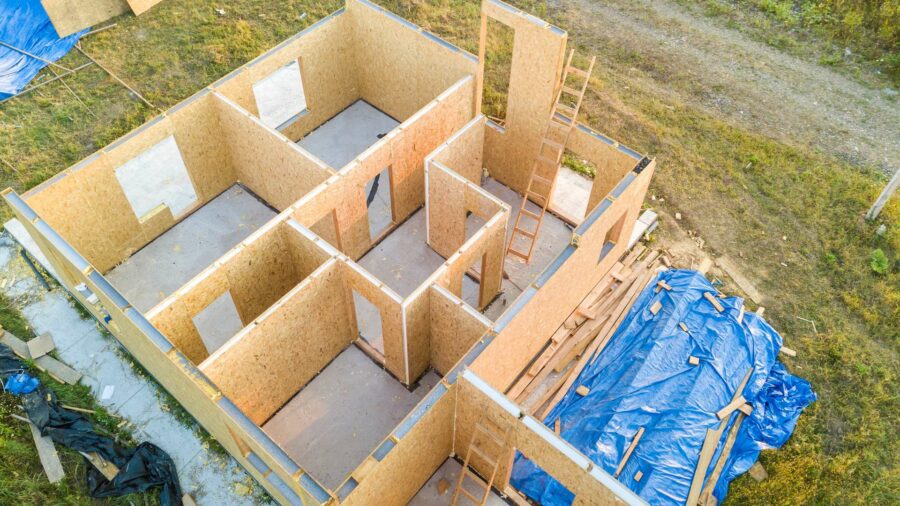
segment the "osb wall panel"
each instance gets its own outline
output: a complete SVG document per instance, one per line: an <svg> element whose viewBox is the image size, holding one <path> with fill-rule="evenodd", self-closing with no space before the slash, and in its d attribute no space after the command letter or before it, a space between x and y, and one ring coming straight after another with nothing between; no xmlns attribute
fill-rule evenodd
<svg viewBox="0 0 900 506"><path fill-rule="evenodd" d="M554 99L554 91L561 77L567 36L564 32L552 30L535 22L521 13L513 14L514 8L505 9L492 2L483 2L483 13L508 25L514 30L513 53L509 80L507 114L504 134L493 128L485 128L485 164L494 177L521 194L525 192L531 168L539 150Z"/></svg>
<svg viewBox="0 0 900 506"><path fill-rule="evenodd" d="M236 177L267 202L280 211L286 209L317 185L326 180L332 174L327 168L289 140L276 134L261 123L222 97L214 96L221 115L220 146L230 153Z"/></svg>
<svg viewBox="0 0 900 506"><path fill-rule="evenodd" d="M430 164L428 171L428 204L426 210L428 214L428 240L429 246L442 256L448 258L465 242L466 224L466 183L459 178L454 176L437 164Z"/></svg>
<svg viewBox="0 0 900 506"><path fill-rule="evenodd" d="M254 326L231 341L200 367L204 372L254 423L261 424L272 415L348 345L353 340L342 293L342 278L338 262L332 261L309 277L305 282L290 292L259 318Z"/></svg>
<svg viewBox="0 0 900 506"><path fill-rule="evenodd" d="M442 164L480 187L483 169L484 133L486 119L483 115L479 115L460 130L433 154L433 160Z"/></svg>
<svg viewBox="0 0 900 506"><path fill-rule="evenodd" d="M372 278L362 274L361 267L352 265L346 261L339 262L343 273L344 289L344 300L346 304L348 317L352 320L353 337L357 337L358 331L352 297L352 291L356 291L365 298L379 310L382 326L382 333L384 346L385 368L407 385L411 380L407 377L406 356L404 345L401 300L396 294L383 284Z"/></svg>
<svg viewBox="0 0 900 506"><path fill-rule="evenodd" d="M397 444L384 459L372 468L348 497L340 504L365 506L374 505L398 505L407 504L449 456L452 449L452 441L455 395L452 388L440 398L410 431Z"/></svg>
<svg viewBox="0 0 900 506"><path fill-rule="evenodd" d="M347 13L335 15L304 31L234 73L220 84L213 85L215 89L257 117L258 111L252 86L283 66L299 59L304 92L308 113L284 129L282 133L295 142L360 98L353 54L352 25Z"/></svg>
<svg viewBox="0 0 900 506"><path fill-rule="evenodd" d="M461 377L456 386L457 394L456 425L454 451L463 457L469 446L475 424L485 419L499 428L511 430L508 439L510 446L519 451L562 484L575 495L574 505L591 505L624 504L614 492L592 477L590 473L548 441L545 437L558 438L549 429L541 435L524 423L523 419L515 418L486 395L465 377ZM501 461L494 487L502 490L508 485L509 465L511 461L512 450ZM473 458L475 468L483 475L491 471L480 458Z"/></svg>
<svg viewBox="0 0 900 506"><path fill-rule="evenodd" d="M416 29L389 16L381 9L356 0L348 0L347 11L352 23L352 36L358 84L363 99L400 121L407 119L459 79L468 75L473 76L477 73L477 63L460 52L444 46L424 35ZM473 100L474 95L470 95L468 99Z"/></svg>
<svg viewBox="0 0 900 506"><path fill-rule="evenodd" d="M57 272L62 274L61 280L68 290L150 373L215 438L253 477L259 481L275 499L286 504L286 499L280 491L247 460L245 451L236 444L235 436L241 438L244 444L264 461L266 465L298 494L306 504L314 504L314 499L300 487L292 476L294 470L288 471L234 420L228 416L216 402L219 397L218 390L204 380L194 368L175 350L167 352L154 343L143 330L130 320L104 290L87 277L44 237L16 208L15 213L47 257ZM85 299L74 287L82 282L98 297L99 301L94 305ZM133 308L127 310L132 314L136 312ZM107 313L111 320L106 322Z"/></svg>
<svg viewBox="0 0 900 506"><path fill-rule="evenodd" d="M225 292L229 292L244 326L248 325L257 317L327 260L328 256L320 249L282 222L272 222L246 240L212 266L205 270L166 300L147 314L150 321L180 349L189 359L198 364L207 358L209 354L192 319Z"/></svg>
<svg viewBox="0 0 900 506"><path fill-rule="evenodd" d="M621 241L598 263L605 233L625 214L624 226L621 237L629 237L640 211L654 168L652 163L643 171L582 236L574 253L538 291L535 295L509 323L472 365L473 370L498 390L505 391L511 383L526 365L540 350L554 330L558 328L576 306L608 271L623 253L628 240Z"/></svg>
<svg viewBox="0 0 900 506"><path fill-rule="evenodd" d="M59 36L65 37L86 28L93 26L113 17L129 11L130 7L126 0L93 0L89 2L77 0L40 0Z"/></svg>
<svg viewBox="0 0 900 506"><path fill-rule="evenodd" d="M27 201L46 221L101 272L106 272L178 222L167 208L142 222L136 216L115 175L116 169L169 136L174 136L198 198L198 202L179 219L205 204L236 181L227 151L222 149L218 113L209 94L201 96L186 106L145 125L68 171L65 176L26 195Z"/></svg>
<svg viewBox="0 0 900 506"><path fill-rule="evenodd" d="M148 10L158 3L163 0L127 0L128 4L135 15L139 15Z"/></svg>
<svg viewBox="0 0 900 506"><path fill-rule="evenodd" d="M639 161L618 149L618 145L612 145L605 143L589 132L584 131L579 128L574 128L570 136L566 147L582 159L586 159L597 167L597 173L594 178L587 208L589 212L615 187L622 178L636 166Z"/></svg>
<svg viewBox="0 0 900 506"><path fill-rule="evenodd" d="M428 291L430 308L430 346L432 367L443 376L447 374L471 347L475 341L482 337L489 327L486 321L477 317L463 307L465 302L445 291L432 286Z"/></svg>
<svg viewBox="0 0 900 506"><path fill-rule="evenodd" d="M442 285L449 289L454 295L461 297L463 277L470 268L474 268L480 259L482 263L478 309L482 309L498 294L501 288L509 210L505 208L498 211L484 227L464 244L457 253L448 260L448 268L442 278Z"/></svg>
<svg viewBox="0 0 900 506"><path fill-rule="evenodd" d="M400 223L424 204L425 196L423 164L425 157L461 126L471 119L473 108L470 100L474 82L472 78L467 78L452 87L429 105L372 146L344 168L326 187L317 189L315 193L298 203L293 215L303 226L311 227L333 211L340 240L341 251L353 259L358 259L372 247L374 238L370 236L366 203L365 186L373 177L389 167L393 216L395 223Z"/></svg>

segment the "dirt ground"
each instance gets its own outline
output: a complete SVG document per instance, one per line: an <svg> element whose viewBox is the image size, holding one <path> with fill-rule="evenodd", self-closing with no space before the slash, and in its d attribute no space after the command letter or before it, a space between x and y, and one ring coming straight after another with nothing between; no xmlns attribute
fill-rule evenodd
<svg viewBox="0 0 900 506"><path fill-rule="evenodd" d="M676 100L700 106L712 114L737 122L744 127L786 142L809 146L852 162L874 165L886 171L894 170L900 150L900 106L890 91L868 88L826 67L797 58L753 40L710 19L696 16L682 7L664 0L612 0L600 3L592 0L550 0L550 13L562 22L581 45L597 48L601 60L620 59L618 55L610 54L610 46L618 46L615 52L639 55L634 65L642 70L657 69L641 77L641 85L653 89L662 100ZM648 67L646 60L655 60ZM634 74L624 79L636 79Z"/></svg>

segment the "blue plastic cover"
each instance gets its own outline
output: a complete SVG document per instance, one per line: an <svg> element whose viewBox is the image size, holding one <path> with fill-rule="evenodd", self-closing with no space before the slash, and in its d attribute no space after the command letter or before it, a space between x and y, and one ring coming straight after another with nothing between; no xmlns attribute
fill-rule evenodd
<svg viewBox="0 0 900 506"><path fill-rule="evenodd" d="M685 504L707 429L717 429L720 423L715 413L730 402L751 366L753 371L742 395L755 408L738 429L737 438L713 493L720 502L725 498L729 482L752 466L761 450L780 447L789 437L802 410L816 398L807 381L789 374L776 358L783 339L759 315L747 312L738 323L742 299L737 297L719 299L725 311L720 314L702 294L717 292L701 273L687 270L669 270L661 273L641 294L601 354L582 371L573 386L586 385L591 391L582 398L572 388L543 422L550 427L560 418L561 436L608 473L613 474L640 427L644 433L618 479L651 504ZM543 505L571 505L574 495L519 453L510 480L515 487ZM711 473L737 415L731 413L707 474ZM654 293L658 279L666 282L672 288ZM649 309L658 300L663 307L655 316ZM699 357L699 366L689 365L689 356ZM644 473L639 483L633 479L638 471ZM679 327L683 321L689 332Z"/></svg>
<svg viewBox="0 0 900 506"><path fill-rule="evenodd" d="M60 39L47 14L39 0L0 0L0 41L33 54L45 60L54 62L64 56L87 30L76 33ZM24 88L47 64L39 60L0 44L0 100L16 94Z"/></svg>
<svg viewBox="0 0 900 506"><path fill-rule="evenodd" d="M16 395L23 395L31 392L38 388L40 383L38 379L29 375L29 374L22 372L21 373L9 376L4 386L5 390L10 393Z"/></svg>

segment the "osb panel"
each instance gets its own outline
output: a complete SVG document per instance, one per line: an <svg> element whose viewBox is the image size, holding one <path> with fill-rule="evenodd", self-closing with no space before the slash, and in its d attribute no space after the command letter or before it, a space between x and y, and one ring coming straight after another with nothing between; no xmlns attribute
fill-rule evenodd
<svg viewBox="0 0 900 506"><path fill-rule="evenodd" d="M261 424L293 396L352 341L342 290L342 277L337 262L333 262L309 278L307 282L288 294L259 320L256 326L217 353L203 366L204 371L241 410L257 424Z"/></svg>
<svg viewBox="0 0 900 506"><path fill-rule="evenodd" d="M476 119L470 122L462 129L456 133L454 138L441 147L434 157L434 161L439 162L480 187L481 182L482 170L484 166L483 160L485 117L480 115Z"/></svg>
<svg viewBox="0 0 900 506"><path fill-rule="evenodd" d="M429 311L430 307L429 302L428 290L423 290L409 297L404 307L405 317L405 330L406 334L410 376L410 383L415 382L431 365L430 332Z"/></svg>
<svg viewBox="0 0 900 506"><path fill-rule="evenodd" d="M347 4L347 12L353 24L352 35L357 76L361 94L364 99L389 115L401 121L405 120L463 76L477 74L477 64L459 52L442 46L413 29L356 0L349 0Z"/></svg>
<svg viewBox="0 0 900 506"><path fill-rule="evenodd" d="M345 300L352 304L351 290L357 291L379 310L382 323L382 331L384 347L385 368L407 385L410 381L406 374L406 363L403 339L403 331L401 301L393 298L385 292L386 287L382 283L378 285L373 284L373 280L365 277L348 263L342 261L341 264L345 286ZM355 314L351 305L348 314L351 318L355 318Z"/></svg>
<svg viewBox="0 0 900 506"><path fill-rule="evenodd" d="M448 258L465 242L466 226L466 187L464 182L450 174L437 164L430 164L428 178L428 205L426 210L428 214L428 238L429 246L442 256Z"/></svg>
<svg viewBox="0 0 900 506"><path fill-rule="evenodd" d="M94 0L87 2L76 0L40 0L59 36L65 37L86 28L93 26L113 17L129 11L129 4L124 0Z"/></svg>
<svg viewBox="0 0 900 506"><path fill-rule="evenodd" d="M452 444L455 392L452 388L443 395L418 422L397 444L382 461L372 468L348 497L340 504L365 506L372 505L396 505L407 504L432 475L450 455Z"/></svg>
<svg viewBox="0 0 900 506"><path fill-rule="evenodd" d="M622 237L629 237L639 213L654 167L651 163L629 186L620 198L616 199L610 206L579 240L578 247L572 255L497 336L491 344L472 365L473 370L498 390L504 391L533 357L538 353L554 330L558 328L576 306L608 271L625 250L628 241L620 241L604 259L598 263L599 255L606 233L622 215L626 213Z"/></svg>
<svg viewBox="0 0 900 506"><path fill-rule="evenodd" d="M24 216L16 210L16 214L58 272L62 274L62 282L73 296L100 322L113 334L116 338L179 403L252 475L259 481L276 500L288 502L282 493L247 460L244 450L237 445L234 437L239 437L278 476L307 504L314 504L313 498L292 479L293 469L290 473L217 405L218 391L199 376L198 371L179 359L175 351L165 353L115 305L103 290L86 277L43 237ZM89 303L74 287L83 282L100 299L97 305ZM106 310L111 319L108 324L104 324L107 315L100 310Z"/></svg>
<svg viewBox="0 0 900 506"><path fill-rule="evenodd" d="M219 148L230 153L236 178L271 205L280 211L287 208L331 175L329 171L288 140L272 132L256 119L251 117L220 96L214 95L220 114L221 131Z"/></svg>
<svg viewBox="0 0 900 506"><path fill-rule="evenodd" d="M136 216L115 175L116 169L169 136L173 134L198 198L192 209L199 208L235 182L230 161L221 149L217 118L208 94L179 110L171 117L164 117L154 123L143 126L128 136L122 143L103 150L95 158L27 197L29 204L55 229L80 252L101 272L106 272L178 222L168 209L142 222Z"/></svg>
<svg viewBox="0 0 900 506"><path fill-rule="evenodd" d="M282 236L282 240L286 243L293 260L296 270L297 278L303 279L313 272L317 268L328 260L330 256L324 249L317 244L287 225L279 227L279 232Z"/></svg>
<svg viewBox="0 0 900 506"><path fill-rule="evenodd" d="M135 15L139 15L145 12L151 8L162 0L127 0L128 4Z"/></svg>
<svg viewBox="0 0 900 506"><path fill-rule="evenodd" d="M461 297L462 283L463 277L469 269L476 265L479 259L483 259L481 285L481 292L484 296L479 299L479 309L491 301L501 288L505 248L506 233L508 224L508 210L504 209L500 218L490 222L479 230L474 236L467 241L455 256L450 258L448 268L443 278L446 286L456 297Z"/></svg>
<svg viewBox="0 0 900 506"><path fill-rule="evenodd" d="M261 236L256 240L247 244L239 253L229 260L225 267L233 300L243 323L248 324L297 284L301 281L294 259L277 228Z"/></svg>
<svg viewBox="0 0 900 506"><path fill-rule="evenodd" d="M164 308L149 321L170 340L172 344L195 364L199 364L208 357L209 353L192 319L193 314L189 311L183 301L176 301Z"/></svg>
<svg viewBox="0 0 900 506"><path fill-rule="evenodd" d="M234 77L214 88L254 115L259 115L252 86L278 69L294 61L299 60L308 113L287 127L282 132L295 142L360 98L356 76L349 16L345 13L331 18L307 32L268 53L251 64L244 67Z"/></svg>
<svg viewBox="0 0 900 506"><path fill-rule="evenodd" d="M566 147L582 159L586 159L597 167L597 173L594 178L587 208L589 212L615 187L622 178L636 166L639 161L618 149L617 145L609 145L588 132L575 128L572 132Z"/></svg>
<svg viewBox="0 0 900 506"><path fill-rule="evenodd" d="M513 51L508 90L508 100L505 133L489 128L485 130L485 163L494 177L520 193L524 193L532 165L539 150L554 99L554 92L561 76L565 48L567 37L565 33L557 33L535 23L522 15L514 15L509 11L491 2L483 2L483 11L487 16L502 21L514 30Z"/></svg>
<svg viewBox="0 0 900 506"><path fill-rule="evenodd" d="M479 319L462 307L464 302L455 297L448 297L446 293L433 287L427 291L430 307L430 346L432 367L442 375L446 375L478 339L482 337L489 327L483 320Z"/></svg>

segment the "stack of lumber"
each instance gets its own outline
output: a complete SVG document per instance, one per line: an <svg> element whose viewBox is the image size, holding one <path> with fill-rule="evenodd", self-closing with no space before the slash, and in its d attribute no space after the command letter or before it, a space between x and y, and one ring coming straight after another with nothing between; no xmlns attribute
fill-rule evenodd
<svg viewBox="0 0 900 506"><path fill-rule="evenodd" d="M639 295L653 277L660 257L657 251L647 252L640 244L610 270L551 337L543 352L539 354L506 392L509 397L543 420L572 387L580 372L599 355L620 324ZM549 386L534 402L528 402L535 392L544 387Z"/></svg>

